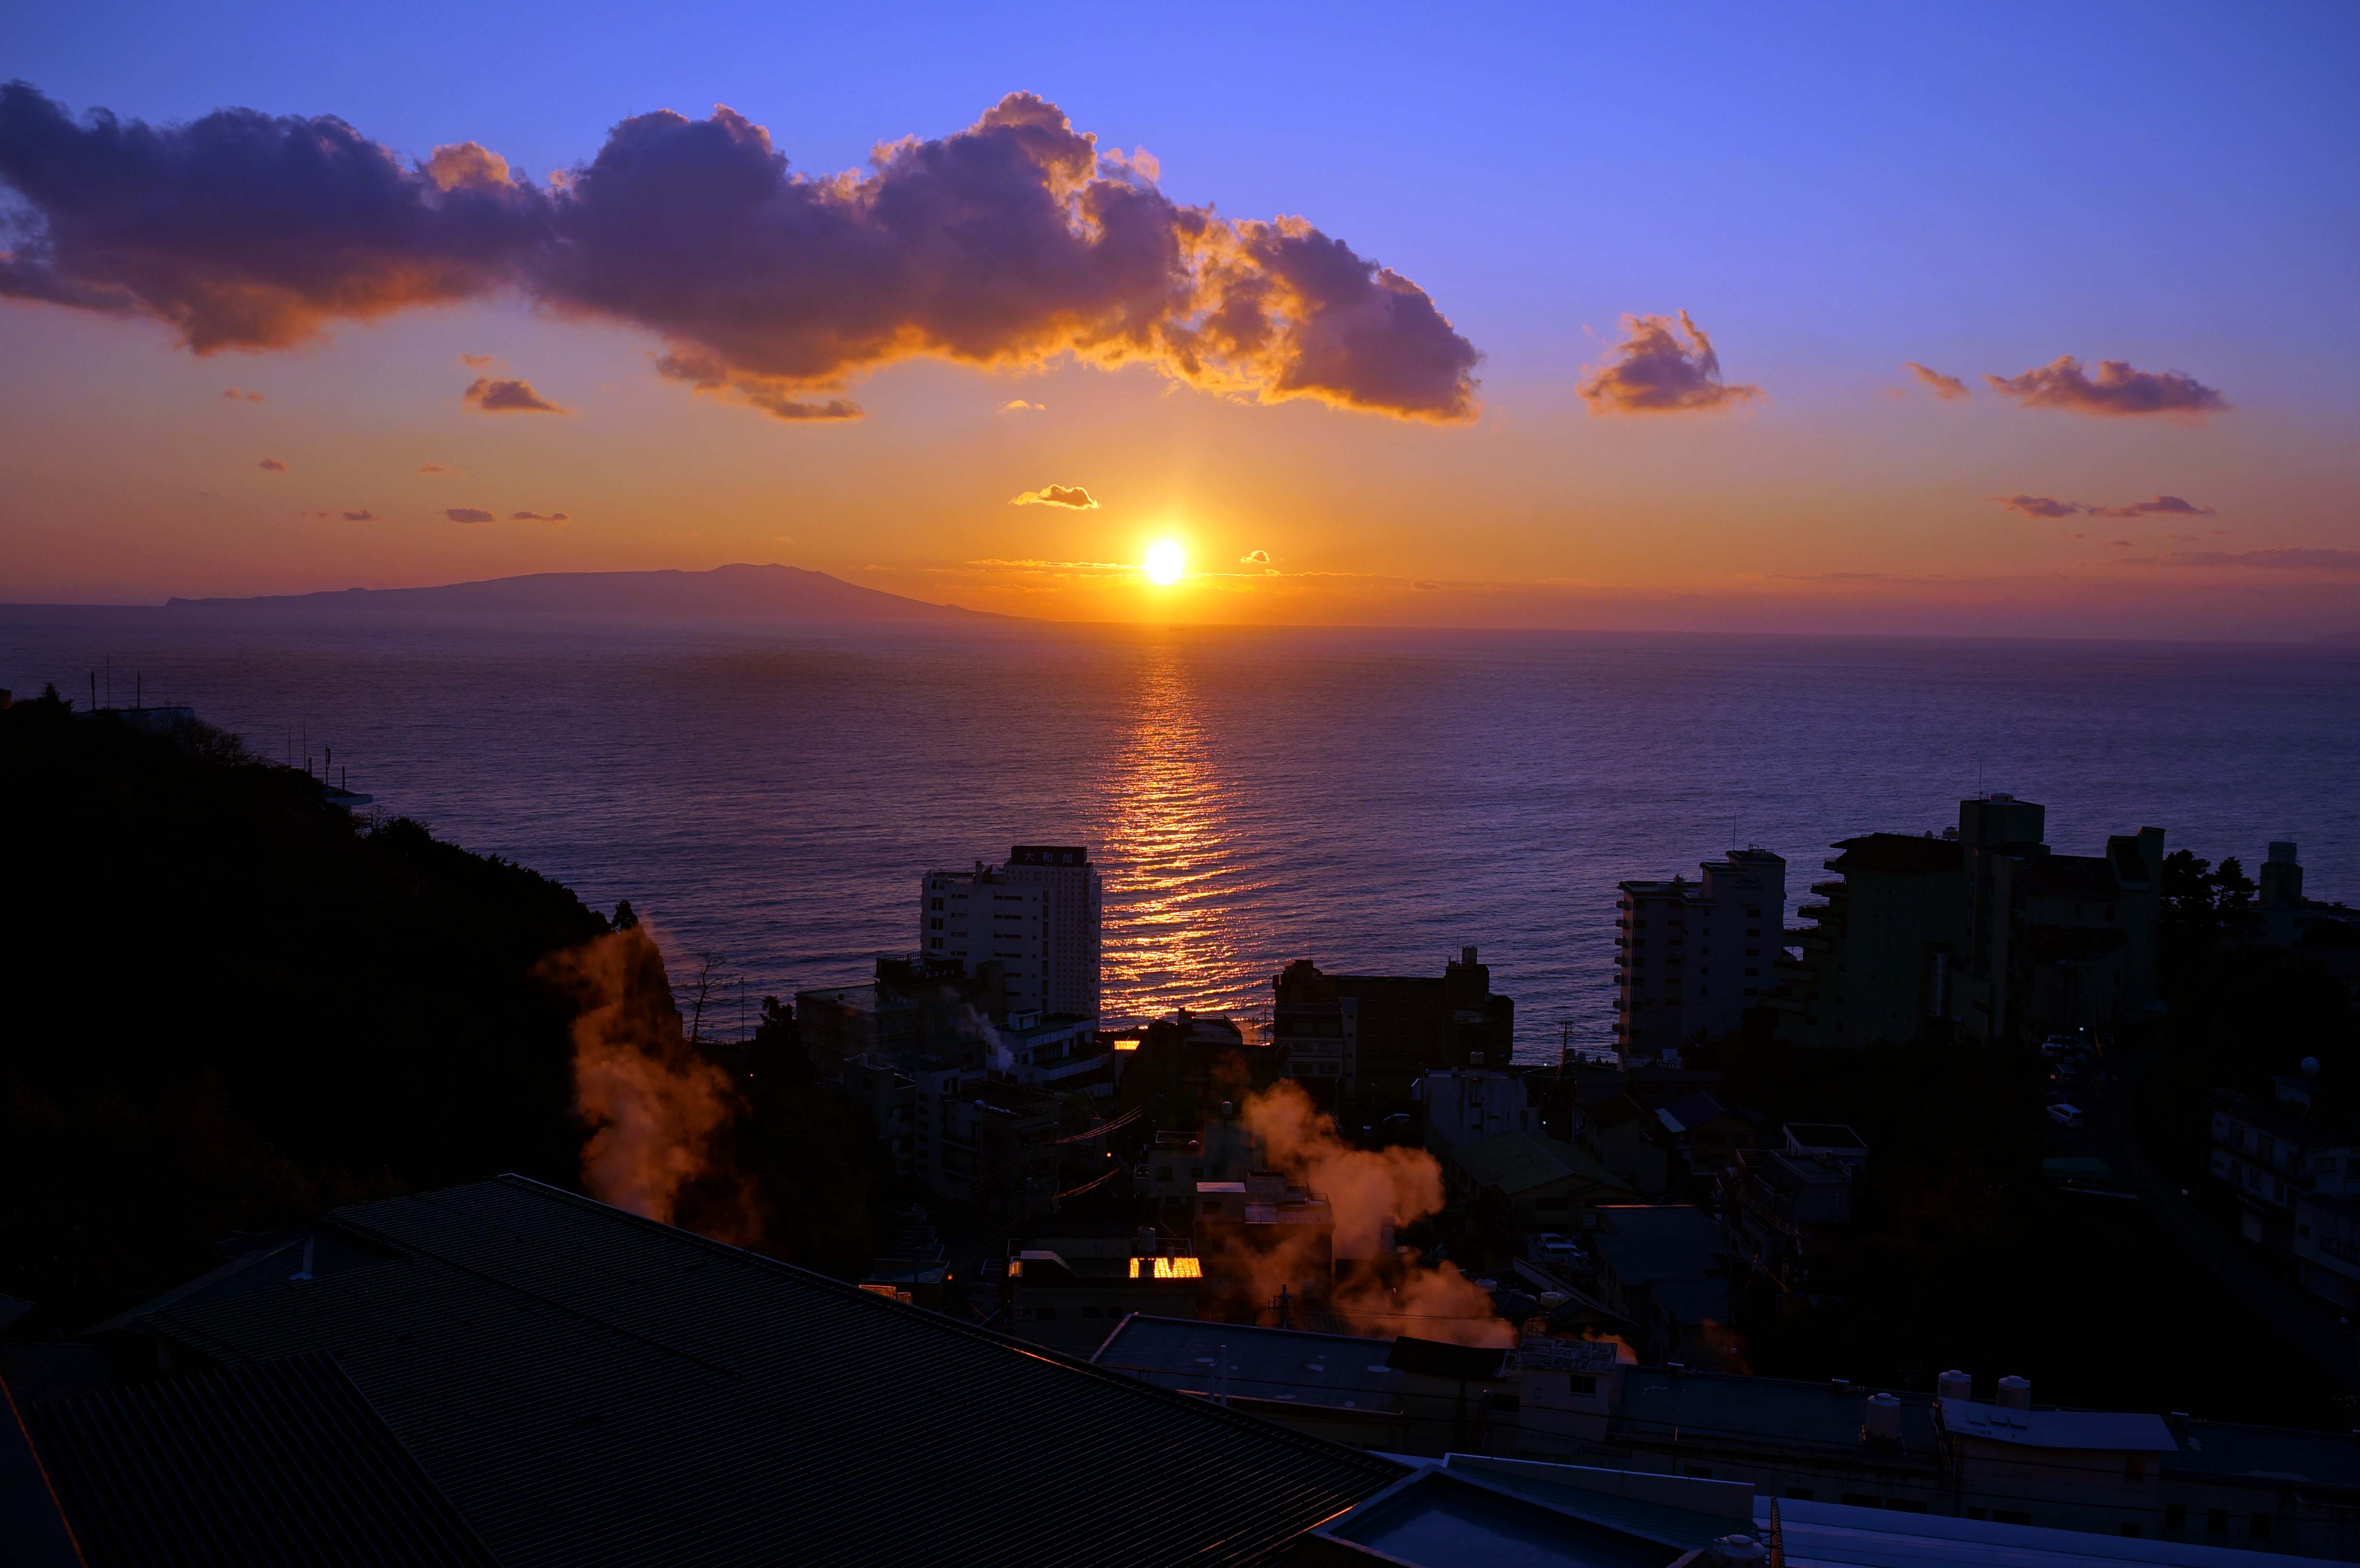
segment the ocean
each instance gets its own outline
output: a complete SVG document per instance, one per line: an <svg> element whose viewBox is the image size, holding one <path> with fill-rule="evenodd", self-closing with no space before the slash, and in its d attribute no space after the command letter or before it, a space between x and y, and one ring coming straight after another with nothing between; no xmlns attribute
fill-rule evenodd
<svg viewBox="0 0 2360 1568"><path fill-rule="evenodd" d="M49 681L79 702L111 659L115 702L185 702L272 757L326 752L378 809L555 877L602 910L627 898L661 936L677 985L710 958L722 1032L733 1032L765 995L864 979L876 953L914 947L920 873L1002 856L1013 843L1085 843L1105 875L1107 1013L1137 1018L1182 1005L1259 1021L1276 970L1303 955L1338 971L1431 974L1472 944L1515 1004L1521 1059L1611 1041L1615 883L1685 872L1730 845L1760 844L1787 856L1790 913L1843 835L1941 829L1979 787L2043 802L2056 849L2092 854L2107 833L2159 824L2170 846L2257 864L2269 839L2298 841L2311 897L2360 897L2360 648L1034 625L969 632L541 621L334 627L158 610L0 607L0 683L27 696Z"/></svg>

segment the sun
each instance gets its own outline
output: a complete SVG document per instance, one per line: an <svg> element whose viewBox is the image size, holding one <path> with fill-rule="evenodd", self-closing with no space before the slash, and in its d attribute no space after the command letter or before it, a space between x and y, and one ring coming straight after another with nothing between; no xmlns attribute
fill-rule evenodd
<svg viewBox="0 0 2360 1568"><path fill-rule="evenodd" d="M1185 557L1182 547L1175 541L1165 539L1153 544L1146 552L1143 567L1145 573L1151 582L1159 585L1169 585L1176 582L1185 573Z"/></svg>

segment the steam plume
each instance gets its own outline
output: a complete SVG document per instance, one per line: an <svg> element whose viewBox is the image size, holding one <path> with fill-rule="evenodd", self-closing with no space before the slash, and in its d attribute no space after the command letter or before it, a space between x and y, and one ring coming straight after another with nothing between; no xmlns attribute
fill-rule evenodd
<svg viewBox="0 0 2360 1568"><path fill-rule="evenodd" d="M1241 1114L1249 1129L1262 1141L1271 1167L1328 1200L1334 1217L1335 1291L1331 1305L1357 1332L1389 1337L1404 1334L1465 1344L1507 1345L1515 1342L1511 1325L1497 1316L1489 1295L1447 1261L1439 1269L1404 1263L1389 1250L1391 1230L1437 1212L1445 1204L1441 1170L1433 1156L1419 1149L1361 1149L1346 1143L1297 1083L1283 1080L1245 1101ZM1233 1255L1224 1261L1242 1267L1259 1301L1274 1297L1282 1285L1298 1301L1325 1288L1305 1239L1289 1236L1263 1251Z"/></svg>
<svg viewBox="0 0 2360 1568"><path fill-rule="evenodd" d="M573 1029L577 1113L592 1130L581 1159L585 1189L604 1202L662 1223L672 1223L687 1187L730 1175L715 1151L716 1139L738 1109L732 1086L723 1071L687 1044L666 983L661 956L644 925L637 925L604 935L547 961L543 972L573 994L580 1007ZM716 1221L699 1204L700 1227L720 1239L742 1243L759 1228L743 1204Z"/></svg>

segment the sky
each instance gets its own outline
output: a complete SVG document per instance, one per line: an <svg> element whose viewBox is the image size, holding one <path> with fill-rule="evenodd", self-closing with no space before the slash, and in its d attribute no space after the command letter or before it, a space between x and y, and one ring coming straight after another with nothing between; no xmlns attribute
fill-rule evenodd
<svg viewBox="0 0 2360 1568"><path fill-rule="evenodd" d="M1068 619L2291 639L2360 632L2360 15L2351 5L1550 6L677 6L660 16L593 2L569 7L81 5L11 18L0 111L0 601L109 603L776 560L937 602ZM1166 541L1186 559L1170 583L1142 570Z"/></svg>

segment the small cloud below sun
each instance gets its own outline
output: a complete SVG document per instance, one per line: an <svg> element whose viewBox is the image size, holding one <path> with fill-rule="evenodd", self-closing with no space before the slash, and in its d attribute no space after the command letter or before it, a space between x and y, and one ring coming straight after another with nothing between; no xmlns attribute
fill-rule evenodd
<svg viewBox="0 0 2360 1568"><path fill-rule="evenodd" d="M1037 490L1024 492L1012 498L1011 504L1018 506L1047 506L1076 509L1098 509L1100 504L1084 487L1050 485Z"/></svg>

